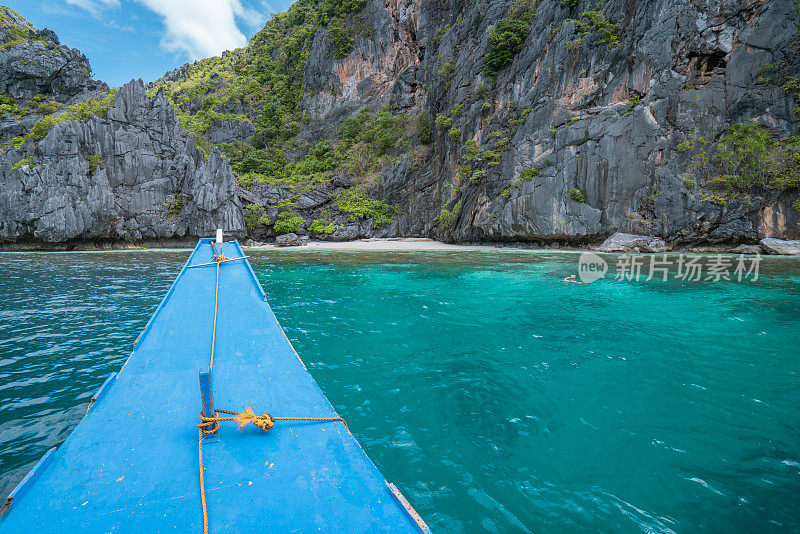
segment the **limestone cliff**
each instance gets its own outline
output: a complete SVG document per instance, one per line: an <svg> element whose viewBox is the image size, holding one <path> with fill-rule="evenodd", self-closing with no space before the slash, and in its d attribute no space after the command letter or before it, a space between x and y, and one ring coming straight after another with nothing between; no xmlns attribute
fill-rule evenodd
<svg viewBox="0 0 800 534"><path fill-rule="evenodd" d="M34 30L7 7L0 15L5 18L5 31L17 37L0 50L0 90L4 90L7 128L2 129L4 145L0 158L0 242L44 243L90 241L128 241L208 235L219 227L241 235L244 225L231 167L216 149L207 158L189 135L182 130L168 101L162 96L147 97L142 81L133 81L111 94L106 85L90 79L87 60L78 52L62 46L51 32Z"/></svg>
<svg viewBox="0 0 800 534"><path fill-rule="evenodd" d="M261 240L290 231L334 240L366 236L425 236L456 241L598 241L617 231L658 236L675 245L800 237L800 144L795 136L800 103L798 13L794 0L705 1L485 0L476 3L457 0L300 0L285 14L278 15L242 49L183 66L143 88L133 83L118 93L107 115L56 124L40 141L12 142L0 158L4 187L0 203L2 239L136 239L204 233L219 224ZM68 81L47 83L45 63L22 73L14 57L40 58L41 46L56 46L52 36L27 28L26 38L0 50L0 80L17 105L57 118L41 101L25 104L35 90L58 102L86 100L104 89L90 78L78 81L75 68L61 69ZM5 141L36 130L33 120L17 111ZM81 57L61 49L68 64L81 65ZM76 88L56 95L54 87Z"/></svg>
<svg viewBox="0 0 800 534"><path fill-rule="evenodd" d="M788 187L764 188L720 199L712 186L703 187L715 161L697 161L699 149L683 150L702 137L711 146L703 156L713 158L713 147L733 124L752 121L769 129L779 139L797 131L793 96L759 78L765 65L787 65L798 22L797 3L787 0L736 2L627 1L611 0L604 5L587 2L538 2L535 17L521 50L481 96L478 91L487 50L487 32L514 8L511 2L451 4L416 2L386 10L398 29L414 26L400 41L411 49L424 50L411 82L398 81L434 114L450 114L463 105L463 112L453 122L461 133L451 136L440 130L429 157L414 166L410 158L382 175L380 194L401 205L401 215L390 232L431 234L458 240L602 236L618 230L668 237L672 241L754 240L760 236L792 237L800 234L800 212L790 205L799 197L796 180ZM464 179L465 145L473 139L479 147L497 146L496 135L510 140L495 165L473 164L487 172L478 184ZM603 43L602 21L619 21L619 44ZM435 218L441 209L452 211L459 206L450 226ZM600 12L601 23L585 26ZM452 60L452 75L444 70Z"/></svg>
<svg viewBox="0 0 800 534"><path fill-rule="evenodd" d="M542 1L516 0L457 1L369 0L361 11L327 19L307 32L307 59L302 63L302 94L283 116L250 95L239 96L217 73L239 73L262 55L282 58L283 63L265 63L268 72L283 72L287 42L258 36L250 46L218 61L187 65L152 86L166 88L171 99L191 117L205 117L201 102L223 101L219 108L241 114L207 126L207 142L220 141L243 179L242 198L267 211L251 225L254 235L271 235L277 214L288 209L302 217L301 234L320 216L338 224L332 239L361 235L426 236L458 241L597 240L616 231L663 236L673 243L754 241L765 236L789 238L800 236L800 202L798 198L800 148L794 138L800 86L797 82L798 14L794 0L761 0L712 2L593 0ZM346 138L347 121L359 116L358 127L371 128L380 109L402 118L406 134L395 138L377 166L352 165L352 157L380 159L375 153L364 155L357 135ZM376 229L367 212L342 211L336 192L351 184L396 207L394 221ZM312 179L296 171L312 158L331 164ZM300 11L291 11L269 33L293 35L285 20L296 20ZM288 125L288 139L264 128L267 121ZM418 131L420 113L432 124L431 142ZM255 153L269 162L257 168L246 163ZM297 5L308 11L317 4L304 0ZM759 154L745 153L759 145Z"/></svg>

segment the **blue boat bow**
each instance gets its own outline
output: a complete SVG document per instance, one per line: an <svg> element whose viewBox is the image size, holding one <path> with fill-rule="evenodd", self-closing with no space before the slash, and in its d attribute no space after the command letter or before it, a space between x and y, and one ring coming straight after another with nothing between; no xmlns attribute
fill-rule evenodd
<svg viewBox="0 0 800 534"><path fill-rule="evenodd" d="M200 440L210 532L428 532L426 525L394 486L387 483L336 413L286 338L238 242L211 245L211 239L201 239L134 346L134 350L120 372L110 377L92 400L89 412L60 447L47 453L10 497L0 522L0 532L199 532L203 530L198 449L198 426L203 405L197 375L207 372L209 404L241 413L248 407L277 416L327 418L323 421L276 421L268 433L250 424L238 431L235 424L221 422L216 434ZM213 368L208 364L214 346Z"/></svg>

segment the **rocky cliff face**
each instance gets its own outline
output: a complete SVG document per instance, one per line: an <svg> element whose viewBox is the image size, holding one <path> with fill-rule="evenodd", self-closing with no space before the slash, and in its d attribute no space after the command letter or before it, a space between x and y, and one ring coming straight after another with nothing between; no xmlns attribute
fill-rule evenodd
<svg viewBox="0 0 800 534"><path fill-rule="evenodd" d="M45 35L45 41L26 39L0 51L0 90L4 90L9 104L22 118L6 112L5 142L15 135L20 136L5 144L0 159L0 242L19 241L37 243L116 240L133 241L152 239L210 235L217 227L241 235L244 225L231 167L216 148L207 158L196 146L194 138L182 130L168 101L162 95L147 96L142 81L133 81L106 98L108 105L104 107L99 101L109 89L102 83L90 80L87 59L76 51L59 45L52 33L32 30L8 9L3 15L33 36Z"/></svg>
<svg viewBox="0 0 800 534"><path fill-rule="evenodd" d="M143 239L211 235L217 227L239 234L243 228L241 206L235 194L235 184L230 167L215 148L207 158L196 146L193 137L183 132L168 102L161 95L148 99L141 81L133 81L116 92L112 106L105 116L56 124L40 142L25 142L22 148L8 150L0 156L0 211L3 215L0 225L0 238L7 240L37 240L48 242L94 239L137 241Z"/></svg>
<svg viewBox="0 0 800 534"><path fill-rule="evenodd" d="M800 237L800 145L794 137L800 103L798 13L794 0L703 1L485 0L480 2L401 0L301 0L284 15L278 16L243 49L178 68L148 86L149 98L135 84L120 92L109 115L56 126L37 144L9 150L1 157L4 187L2 236L6 239L142 238L200 233L221 224L259 239L290 231L338 240L366 236L424 236L456 241L598 241L617 231L663 237L673 245ZM53 70L43 66L0 71L6 91L21 100L40 90L60 101L103 90L88 79L80 82L73 67ZM0 66L14 64L14 53L40 58L42 46L57 46L29 39L0 52ZM173 103L181 123L210 156L207 161L180 129L160 91ZM64 72L65 81L51 82L39 72ZM93 155L100 155L106 166L89 174ZM82 57L60 49L68 64L78 66ZM54 183L56 194L44 193Z"/></svg>
<svg viewBox="0 0 800 534"><path fill-rule="evenodd" d="M800 146L793 139L800 102L797 57L798 11L794 0L708 2L595 0L548 1L518 0L456 1L370 0L360 12L324 21L309 40L310 49L302 71L302 96L296 103L295 119L304 122L289 143L269 138L253 144L275 165L293 172L276 173L267 165L255 181L242 180L241 198L268 211L251 230L256 234L271 235L279 204L304 199L292 208L307 223L324 213L339 226L332 238L348 238L360 235L427 236L456 241L509 240L596 241L616 231L662 236L672 243L755 241L765 236L788 238L800 236ZM406 117L407 136L399 136L379 170L368 176L341 162L353 155L328 155L330 182L310 187L294 170L299 163L320 159L319 141L351 153L359 142L346 141L343 128L363 108ZM380 227L341 208L337 191L352 184L397 207L394 222ZM213 123L207 130L208 142L244 143L258 136L260 119L277 120L256 106L240 121ZM179 68L155 86L174 88L170 97L181 106L182 83L225 64L201 64ZM436 120L431 142L414 127L419 113ZM190 114L203 116L195 85L192 106L183 105ZM226 96L225 85L217 82L213 97ZM222 145L235 161L239 148ZM284 49L274 44L267 50L273 57ZM290 11L286 19L297 20L301 11ZM241 57L252 58L252 44Z"/></svg>
<svg viewBox="0 0 800 534"><path fill-rule="evenodd" d="M58 102L66 102L83 93L109 89L104 83L91 79L91 69L87 58L76 49L72 49L60 43L55 33L47 29L39 30L35 28L17 13L6 7L0 5L0 40L3 52L0 56L0 92L10 95L17 99L32 99L38 94L43 94Z"/></svg>
<svg viewBox="0 0 800 534"><path fill-rule="evenodd" d="M713 171L712 150L732 124L754 122L781 139L796 132L795 102L788 92L763 80L764 65L785 65L798 29L797 5L789 0L734 2L635 2L611 0L597 8L590 1L528 3L535 16L521 49L493 81L484 71L490 32L522 2L494 1L472 3L403 1L372 2L367 8L376 33L358 42L352 54L340 61L325 60L323 38L317 35L306 71L304 109L324 116L334 114L340 106L386 103L445 116L445 128L436 131L432 146L417 148L381 174L377 195L399 205L399 216L384 235L425 235L457 240L587 239L622 231L663 236L674 242L755 240L763 236L792 237L800 236L800 211L790 206L799 197L796 181L787 187L765 187L719 200L715 189L702 182ZM620 24L618 45L606 46L599 25L586 27L585 9ZM713 148L699 159L696 144L700 138Z"/></svg>

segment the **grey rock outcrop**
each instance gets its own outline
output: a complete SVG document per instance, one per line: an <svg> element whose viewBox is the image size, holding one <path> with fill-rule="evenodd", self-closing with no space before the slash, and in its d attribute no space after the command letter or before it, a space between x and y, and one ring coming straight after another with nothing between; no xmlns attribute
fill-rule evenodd
<svg viewBox="0 0 800 534"><path fill-rule="evenodd" d="M597 250L604 252L646 252L651 253L666 251L666 243L662 238L622 233L618 232L607 238Z"/></svg>
<svg viewBox="0 0 800 534"><path fill-rule="evenodd" d="M49 99L61 102L67 102L79 95L96 91L108 90L107 84L91 79L91 68L86 57L76 49L72 49L60 43L56 34L49 30L38 30L12 10L0 5L0 43L4 43L0 55L0 92L9 94L17 99L29 99L39 94L46 95Z"/></svg>
<svg viewBox="0 0 800 534"><path fill-rule="evenodd" d="M30 140L20 149L9 149L0 156L0 240L54 242L91 239L136 240L171 237L210 235L218 227L230 234L243 234L244 224L240 203L235 193L235 181L228 163L215 148L208 158L196 147L194 138L183 132L168 101L161 94L149 98L140 79L129 83L116 92L113 105L106 116L56 124L39 143Z"/></svg>
<svg viewBox="0 0 800 534"><path fill-rule="evenodd" d="M141 81L133 81L116 91L111 107L86 120L59 121L67 106L106 96L109 87L91 78L88 60L78 51L60 44L54 32L35 29L13 10L0 6L0 90L25 114L21 117L8 114L0 120L1 141L25 135L25 143L4 145L0 158L0 242L54 243L59 242L171 239L211 234L218 227L233 235L244 234L243 216L230 165L215 148L207 158L197 147L194 138L183 131L170 104L161 94L148 98ZM41 139L26 134L46 114L52 114L56 122Z"/></svg>
<svg viewBox="0 0 800 534"><path fill-rule="evenodd" d="M249 122L234 120L225 120L211 125L206 132L207 136L212 143L230 143L239 140L243 140L249 138L254 132L254 126Z"/></svg>
<svg viewBox="0 0 800 534"><path fill-rule="evenodd" d="M761 246L770 254L789 255L800 255L800 240L783 240L772 238L765 238L760 241Z"/></svg>
<svg viewBox="0 0 800 534"><path fill-rule="evenodd" d="M308 238L305 240L296 234L294 233L288 233L277 236L275 240L275 244L280 247L289 247L300 246L306 244Z"/></svg>

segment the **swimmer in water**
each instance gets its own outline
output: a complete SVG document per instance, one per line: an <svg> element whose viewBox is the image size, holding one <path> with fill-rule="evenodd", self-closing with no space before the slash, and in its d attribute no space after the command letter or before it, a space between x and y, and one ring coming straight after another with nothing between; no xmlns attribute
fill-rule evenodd
<svg viewBox="0 0 800 534"><path fill-rule="evenodd" d="M582 284L582 282L576 280L576 275L572 275L564 278L563 280L565 283Z"/></svg>

